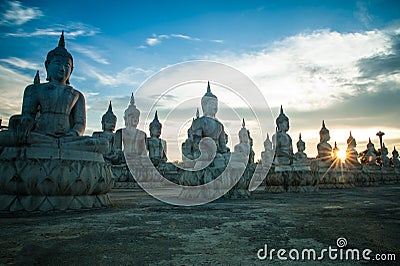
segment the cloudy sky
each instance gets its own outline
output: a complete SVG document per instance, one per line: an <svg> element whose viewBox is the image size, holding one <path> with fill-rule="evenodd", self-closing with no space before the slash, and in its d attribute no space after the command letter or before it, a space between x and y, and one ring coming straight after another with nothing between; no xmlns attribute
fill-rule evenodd
<svg viewBox="0 0 400 266"><path fill-rule="evenodd" d="M193 1L189 4L185 1L119 1L115 6L106 1L78 1L72 0L62 2L33 0L29 1L0 1L0 87L1 97L0 114L6 124L10 115L20 113L23 90L33 80L36 70L40 71L42 83L46 76L44 62L47 52L56 46L61 30L65 30L67 48L74 57L74 70L70 83L85 94L88 111L86 135L101 129L101 116L107 109L108 101L112 100L119 127L123 127L123 112L129 102L130 94L138 89L146 80L169 66L192 60L211 60L232 66L249 77L259 89L276 117L281 104L290 120L291 127L289 131L295 148L300 131L307 146L306 151L310 156L315 155L323 118L331 133L331 145L335 140L343 150L350 130L358 143L358 151L364 150L369 136L378 148L377 130L385 132L384 141L391 152L395 144L400 149L400 7L399 1L372 0L368 1ZM205 93L205 85L200 82L197 88L192 87L194 99ZM173 109L175 104L172 100L170 107L167 103L159 112L160 119L166 118L167 109ZM258 158L263 147L261 139L256 137L254 147ZM187 119L182 117L182 121L169 121L186 130ZM252 117L246 117L251 132L257 131L257 123L252 123ZM168 143L179 143L176 136L164 134ZM215 85L214 93L221 99L225 97L222 89ZM193 117L200 103L193 103L193 110L188 116ZM238 118L236 127L239 132L241 122ZM231 147L238 142L232 136ZM146 125L140 124L141 129L147 131ZM177 158L177 154L170 154L169 158Z"/></svg>

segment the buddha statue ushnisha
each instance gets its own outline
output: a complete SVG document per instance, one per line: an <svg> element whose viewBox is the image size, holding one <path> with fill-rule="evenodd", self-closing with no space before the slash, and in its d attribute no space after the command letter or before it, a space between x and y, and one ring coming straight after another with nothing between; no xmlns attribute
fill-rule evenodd
<svg viewBox="0 0 400 266"><path fill-rule="evenodd" d="M107 143L102 139L87 137L83 137L86 125L86 120L85 99L82 93L74 89L70 84L70 77L73 70L73 56L65 49L64 31L62 33L57 47L49 52L46 57L45 66L47 74L46 83L40 83L38 72L35 78L34 83L26 87L24 92L22 108L22 114L10 118L11 126L9 130L0 132L0 146L22 146L26 145L70 149L85 151L103 152L107 147Z"/></svg>

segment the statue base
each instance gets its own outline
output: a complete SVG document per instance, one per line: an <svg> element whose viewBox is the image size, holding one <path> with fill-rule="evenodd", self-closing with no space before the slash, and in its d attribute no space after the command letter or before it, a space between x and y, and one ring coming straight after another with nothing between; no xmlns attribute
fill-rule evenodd
<svg viewBox="0 0 400 266"><path fill-rule="evenodd" d="M309 192L318 191L318 181L312 173L309 166L305 165L304 166L296 165L286 165L282 166L272 166L266 178L265 185L266 183L265 191L271 193L294 192Z"/></svg>
<svg viewBox="0 0 400 266"><path fill-rule="evenodd" d="M0 171L2 174L0 178L0 211L41 211L60 210L93 208L107 206L111 204L110 198L107 194L113 186L113 179L110 165L105 163L101 154L94 152L76 151L57 148L43 147L5 147L0 155Z"/></svg>

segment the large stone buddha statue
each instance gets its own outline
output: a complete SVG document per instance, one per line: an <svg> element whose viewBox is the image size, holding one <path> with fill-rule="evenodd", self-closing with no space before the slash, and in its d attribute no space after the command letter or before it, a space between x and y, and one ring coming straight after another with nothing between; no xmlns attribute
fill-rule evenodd
<svg viewBox="0 0 400 266"><path fill-rule="evenodd" d="M212 153L214 153L211 143L207 143L206 144L207 140L204 141L204 144L200 144L200 141L205 138L210 138L215 143L216 147L216 155L214 159L214 167L225 167L225 160L224 156L228 151L226 145L226 135L223 124L216 118L216 114L218 110L218 99L211 91L209 82L208 82L206 94L202 97L201 102L203 112L203 116L196 119L192 122L191 131L192 136L193 140L193 145L200 148L201 152L199 160L207 160L211 158Z"/></svg>
<svg viewBox="0 0 400 266"><path fill-rule="evenodd" d="M107 138L83 136L86 126L85 99L82 93L76 90L71 86L69 81L73 68L73 59L71 55L65 48L64 34L62 33L58 46L47 54L45 65L47 73L47 83L40 83L38 72L33 83L25 88L22 107L22 114L10 117L9 129L0 132L0 197L0 210L11 211L41 211L74 209L100 207L111 204L108 192L113 186L111 167L105 163L102 154L109 146Z"/></svg>
<svg viewBox="0 0 400 266"><path fill-rule="evenodd" d="M47 73L46 83L40 83L38 74L33 85L26 86L24 93L22 108L22 114L10 118L11 123L9 130L0 132L0 146L18 146L23 145L46 146L87 151L102 151L107 148L107 144L101 139L86 137L81 137L84 133L86 125L85 99L82 93L74 89L70 84L70 77L73 70L73 56L65 49L64 31L61 36L57 47L49 52L46 57L45 66Z"/></svg>

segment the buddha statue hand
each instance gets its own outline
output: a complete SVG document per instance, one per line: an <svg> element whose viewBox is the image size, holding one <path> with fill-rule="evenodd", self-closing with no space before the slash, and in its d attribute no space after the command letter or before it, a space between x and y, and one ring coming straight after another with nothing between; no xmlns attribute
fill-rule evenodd
<svg viewBox="0 0 400 266"><path fill-rule="evenodd" d="M27 144L28 142L28 136L32 127L33 121L31 118L22 118L19 125L18 125L16 133L17 143L20 144Z"/></svg>

